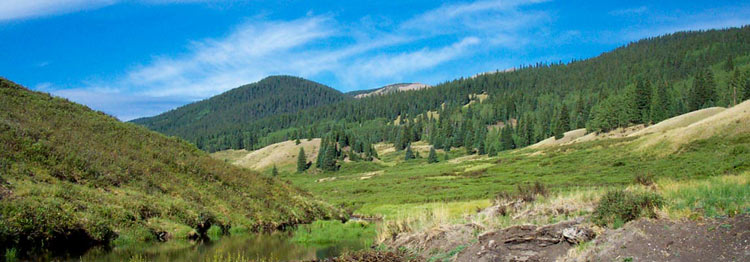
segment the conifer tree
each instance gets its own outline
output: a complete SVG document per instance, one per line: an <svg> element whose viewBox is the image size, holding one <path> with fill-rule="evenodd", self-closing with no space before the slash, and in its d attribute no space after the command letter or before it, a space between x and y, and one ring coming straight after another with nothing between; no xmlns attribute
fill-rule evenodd
<svg viewBox="0 0 750 262"><path fill-rule="evenodd" d="M560 139L564 137L564 133L568 130L570 126L569 119L569 115L567 107L564 103L559 113L554 132L555 139Z"/></svg>
<svg viewBox="0 0 750 262"><path fill-rule="evenodd" d="M438 162L438 158L434 147L431 147L430 151L429 152L428 159L428 163L436 163Z"/></svg>
<svg viewBox="0 0 750 262"><path fill-rule="evenodd" d="M307 168L307 161L303 146L302 148L301 146L298 154L297 165L297 172L300 173L304 172Z"/></svg>
<svg viewBox="0 0 750 262"><path fill-rule="evenodd" d="M415 157L410 145L407 145L405 153L405 158L403 158L407 161L415 158Z"/></svg>
<svg viewBox="0 0 750 262"><path fill-rule="evenodd" d="M273 167L271 171L271 175L274 177L278 176L279 172L278 174L278 170L276 166L277 165L273 165Z"/></svg>
<svg viewBox="0 0 750 262"><path fill-rule="evenodd" d="M727 62L726 60L724 68L726 72L730 72L734 70L735 68L735 67L732 56L731 55L727 57Z"/></svg>
<svg viewBox="0 0 750 262"><path fill-rule="evenodd" d="M649 81L646 79L640 78L636 83L634 98L634 102L636 107L636 114L637 123L643 123L648 122L650 110L651 102L651 96L652 88Z"/></svg>
<svg viewBox="0 0 750 262"><path fill-rule="evenodd" d="M749 70L744 73L743 87L744 86L742 94L740 101L744 101L748 99L750 99L750 70Z"/></svg>
<svg viewBox="0 0 750 262"><path fill-rule="evenodd" d="M652 96L650 108L650 121L654 123L660 122L666 119L669 115L668 109L670 105L668 97L666 80L663 83L656 86Z"/></svg>
<svg viewBox="0 0 750 262"><path fill-rule="evenodd" d="M299 145L301 142L299 138L296 138L295 141L295 145Z"/></svg>

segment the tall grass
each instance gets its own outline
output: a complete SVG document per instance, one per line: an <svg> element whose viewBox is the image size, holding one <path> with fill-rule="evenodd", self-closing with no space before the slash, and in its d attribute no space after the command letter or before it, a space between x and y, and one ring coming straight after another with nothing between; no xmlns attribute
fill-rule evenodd
<svg viewBox="0 0 750 262"><path fill-rule="evenodd" d="M293 240L298 243L318 245L334 245L342 243L362 243L366 246L370 246L374 241L376 234L375 226L367 222L359 221L349 221L345 223L338 221L329 221L319 220L307 225L300 225L294 232Z"/></svg>
<svg viewBox="0 0 750 262"><path fill-rule="evenodd" d="M715 177L704 180L687 181L679 182L672 180L665 180L659 181L659 185L663 194L667 199L667 206L663 209L670 217L677 218L682 218L686 217L693 218L704 217L731 216L743 213L750 213L750 173L745 173L741 175L735 175Z"/></svg>

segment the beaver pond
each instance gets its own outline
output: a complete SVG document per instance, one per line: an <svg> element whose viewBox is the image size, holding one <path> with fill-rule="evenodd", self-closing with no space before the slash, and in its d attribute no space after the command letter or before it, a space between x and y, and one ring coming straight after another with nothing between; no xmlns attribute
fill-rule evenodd
<svg viewBox="0 0 750 262"><path fill-rule="evenodd" d="M53 255L31 258L31 261L100 261L104 262L113 261L215 261L225 257L241 257L245 259L263 261L283 261L320 259L338 256L345 252L361 250L371 246L375 237L375 226L364 222L351 221L346 223L342 223L338 221L317 221L311 224L302 225L292 230L281 232L259 234L220 235L201 241L175 240L164 242L154 242L136 243L111 248L107 247L94 247L77 254Z"/></svg>

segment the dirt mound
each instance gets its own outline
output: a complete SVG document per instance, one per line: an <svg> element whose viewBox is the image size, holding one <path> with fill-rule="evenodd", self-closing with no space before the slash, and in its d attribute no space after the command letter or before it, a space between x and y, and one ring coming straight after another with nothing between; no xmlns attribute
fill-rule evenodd
<svg viewBox="0 0 750 262"><path fill-rule="evenodd" d="M474 238L474 231L480 229L476 224L460 224L458 225L443 225L439 227L417 233L405 234L400 234L392 241L387 245L395 247L406 247L414 250L418 250L425 254L428 254L434 251L446 251L469 242Z"/></svg>
<svg viewBox="0 0 750 262"><path fill-rule="evenodd" d="M586 128L581 128L583 129L578 129L570 131L564 133L564 137L560 139L555 139L555 137L551 137L547 139L541 141L533 145L529 146L529 148L537 149L540 148L560 145L568 143L585 135L586 135Z"/></svg>
<svg viewBox="0 0 750 262"><path fill-rule="evenodd" d="M590 240L595 236L593 230L580 224L580 220L568 221L546 226L523 225L519 226L514 226L500 230L489 232L479 236L477 241L459 253L455 261L553 261L567 253L569 249L580 243Z"/></svg>
<svg viewBox="0 0 750 262"><path fill-rule="evenodd" d="M700 222L688 221L678 222L663 220L641 220L630 223L618 230L609 230L603 233L583 255L571 261L750 261L750 215L741 215L734 217Z"/></svg>
<svg viewBox="0 0 750 262"><path fill-rule="evenodd" d="M668 119L633 133L627 136L639 136L652 133L658 133L677 128L689 126L689 125L707 118L722 112L727 109L720 107L713 107L695 111L674 117Z"/></svg>
<svg viewBox="0 0 750 262"><path fill-rule="evenodd" d="M300 147L303 147L308 161L313 161L317 156L321 141L318 137L311 140L304 139L300 140L300 144L296 145L295 141L287 141L273 144L257 150L246 152L244 156L239 157L235 156L242 151L231 152L235 160L227 158L233 164L244 167L259 170L268 168L274 165L284 165L296 163ZM211 155L218 158L223 154L230 155L227 153L218 152Z"/></svg>

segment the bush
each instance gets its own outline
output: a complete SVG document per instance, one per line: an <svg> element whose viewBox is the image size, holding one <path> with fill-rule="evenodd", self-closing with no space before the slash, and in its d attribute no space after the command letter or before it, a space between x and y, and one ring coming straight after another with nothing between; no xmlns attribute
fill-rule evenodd
<svg viewBox="0 0 750 262"><path fill-rule="evenodd" d="M545 185L539 182L535 182L534 184L528 185L518 185L518 189L515 193L510 193L505 191L498 193L495 198L495 201L498 202L502 200L514 200L518 199L522 200L526 202L531 202L535 200L537 196L541 196L545 197L549 195L549 191Z"/></svg>
<svg viewBox="0 0 750 262"><path fill-rule="evenodd" d="M634 182L638 184L640 184L644 186L649 186L653 184L654 184L654 179L652 174L648 173L638 173L634 178Z"/></svg>
<svg viewBox="0 0 750 262"><path fill-rule="evenodd" d="M601 226L612 226L616 228L628 222L644 216L656 218L655 209L660 207L664 204L664 200L660 195L649 192L635 193L622 190L615 190L609 192L604 195L595 209L592 218L593 222Z"/></svg>

